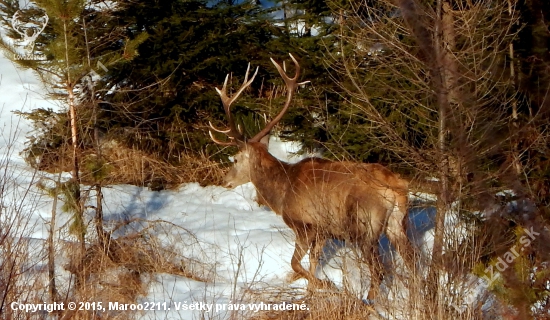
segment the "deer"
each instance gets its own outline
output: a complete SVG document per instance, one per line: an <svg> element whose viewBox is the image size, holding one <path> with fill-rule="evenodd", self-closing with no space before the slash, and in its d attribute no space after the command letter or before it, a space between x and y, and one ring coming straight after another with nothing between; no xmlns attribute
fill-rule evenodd
<svg viewBox="0 0 550 320"><path fill-rule="evenodd" d="M258 72L258 68L249 80L250 63L247 69L242 86L230 97L227 92L228 74L221 89L215 88L221 98L228 124L226 129L219 128L209 122L209 135L213 142L225 146L237 146L239 151L234 157L233 166L224 178L224 187L231 188L250 182L255 186L259 200L280 216L295 235L294 250L290 264L293 270L292 281L302 278L308 279L308 288L325 287L333 287L328 280L321 281L314 276L323 248L327 239L338 239L355 243L359 247L363 258L372 257L375 263L368 263L371 276L371 285L367 297L367 301L373 301L376 297L383 275L378 249L378 240L384 232L407 263L403 251L412 248L406 235L405 218L407 213L408 195L408 182L382 165L375 163L368 164L345 161L334 161L318 158L306 158L295 164L290 164L279 160L268 152L267 143L270 132L281 119L290 106L294 94L298 87L306 82L299 83L300 65L294 56L289 54L295 66L295 76L291 79L279 64L271 58L271 61L284 81L287 93L286 101L280 112L255 135L251 138L246 138L240 125L236 125L231 112L231 106L254 80ZM309 251L309 272L302 266L301 261ZM213 132L225 134L228 139L218 139Z"/></svg>

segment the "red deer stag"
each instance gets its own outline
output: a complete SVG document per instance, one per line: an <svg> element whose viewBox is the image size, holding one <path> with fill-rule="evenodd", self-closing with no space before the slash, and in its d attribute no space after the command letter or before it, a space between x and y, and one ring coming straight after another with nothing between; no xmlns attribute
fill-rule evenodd
<svg viewBox="0 0 550 320"><path fill-rule="evenodd" d="M245 139L243 132L235 123L230 111L231 105L253 81L258 71L248 80L250 65L248 67L243 84L231 98L227 94L227 76L221 90L215 88L221 97L229 125L228 129L219 129L210 124L210 128L229 137L229 141L220 141L209 131L211 139L218 144L238 146L240 152L235 156L234 166L224 179L225 187L234 187L249 182L253 183L260 199L276 213L282 216L283 220L296 233L295 248L291 263L296 279L303 277L307 279L310 285L329 285L314 276L319 257L326 239L340 239L357 243L361 249L364 259L372 255L375 263L369 263L372 284L368 294L368 300L374 299L382 277L382 269L380 265L378 253L378 239L384 231L397 248L410 247L403 223L406 215L408 183L380 164L368 164L348 162L336 162L315 158L307 158L295 164L288 164L277 159L268 152L267 146L263 139L280 120L289 107L295 90L301 84L297 82L300 72L300 67L296 59L290 55L295 65L296 73L293 78L288 77L280 65L271 59L284 81L288 91L286 101L281 111L260 132L250 139ZM310 250L310 271L306 271L300 261Z"/></svg>

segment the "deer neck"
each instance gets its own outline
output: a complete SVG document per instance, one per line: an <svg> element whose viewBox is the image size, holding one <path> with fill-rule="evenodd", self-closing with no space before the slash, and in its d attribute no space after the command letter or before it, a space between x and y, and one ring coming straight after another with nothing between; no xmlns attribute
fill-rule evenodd
<svg viewBox="0 0 550 320"><path fill-rule="evenodd" d="M259 143L250 144L253 149L250 166L251 166L250 178L256 189L259 198L273 210L278 214L281 215L286 192L292 188L288 174L291 164L278 160L268 152L266 146Z"/></svg>

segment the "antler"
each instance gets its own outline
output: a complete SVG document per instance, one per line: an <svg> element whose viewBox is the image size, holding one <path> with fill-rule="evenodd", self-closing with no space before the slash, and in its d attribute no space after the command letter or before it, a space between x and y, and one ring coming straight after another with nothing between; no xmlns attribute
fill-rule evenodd
<svg viewBox="0 0 550 320"><path fill-rule="evenodd" d="M250 64L249 62L247 69L244 80L242 85L232 97L227 96L227 85L229 77L229 73L226 77L223 86L221 90L217 88L216 89L221 98L227 118L229 124L229 128L225 129L219 129L215 127L209 122L210 129L211 129L217 132L226 134L230 140L229 142L223 142L216 139L213 135L211 130L209 130L209 134L211 138L215 143L223 145L236 145L238 141L244 141L244 135L240 127L241 126L236 126L232 115L230 111L231 105L240 95L254 80L258 72L259 68L257 68L254 74L250 80L248 80L248 77L250 69Z"/></svg>
<svg viewBox="0 0 550 320"><path fill-rule="evenodd" d="M49 18L47 14L45 12L44 14L44 19L42 27L34 36L33 34L34 40L39 36L37 35L41 34L43 32L49 21Z"/></svg>
<svg viewBox="0 0 550 320"><path fill-rule="evenodd" d="M244 136L240 127L235 125L234 120L230 112L231 105L240 95L253 81L258 71L258 67L250 80L248 80L248 76L250 67L249 63L243 84L233 97L227 97L227 85L229 74L226 78L223 86L221 90L217 88L216 89L221 98L229 124L229 128L225 129L221 129L214 127L209 121L209 134L211 138L215 143L223 145L237 145L239 141L244 141ZM272 63L274 64L286 85L288 93L286 101L284 106L276 117L269 122L263 129L248 141L253 142L258 142L271 131L271 130L282 118L288 109L292 100L295 91L298 86L309 82L309 80L298 84L297 80L300 74L300 66L296 59L290 54L289 54L296 67L296 72L294 77L290 78L279 64L271 58ZM230 141L225 142L217 140L213 135L211 130L225 134L229 137Z"/></svg>
<svg viewBox="0 0 550 320"><path fill-rule="evenodd" d="M29 41L28 45L32 51L34 48L34 43L38 37L46 27L49 20L48 14L44 13L43 22L42 20L43 25L40 29L37 27L33 26L26 29L20 30L19 27L26 24L20 20L21 11L17 11L12 18L12 26L15 31L23 37L23 41ZM30 34L28 33L29 29L32 33Z"/></svg>
<svg viewBox="0 0 550 320"><path fill-rule="evenodd" d="M24 24L19 18L20 18L20 11L17 11L12 18L12 22L11 22L13 30L15 31L23 37L24 37L24 39L28 37L26 33L27 32L20 31L18 27Z"/></svg>
<svg viewBox="0 0 550 320"><path fill-rule="evenodd" d="M284 106L276 117L271 120L263 129L252 138L247 141L254 142L258 142L271 131L271 130L282 118L288 109L289 107L295 91L298 86L310 82L306 81L301 83L297 83L297 80L300 74L300 68L299 64L295 58L289 52L289 55L295 64L296 70L295 76L293 78L289 78L285 71L283 69L275 60L271 58L271 60L274 65L283 79L286 85L288 93L286 101Z"/></svg>

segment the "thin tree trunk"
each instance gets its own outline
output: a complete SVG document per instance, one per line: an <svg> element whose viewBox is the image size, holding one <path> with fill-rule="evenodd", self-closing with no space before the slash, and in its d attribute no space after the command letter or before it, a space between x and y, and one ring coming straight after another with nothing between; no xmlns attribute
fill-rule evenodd
<svg viewBox="0 0 550 320"><path fill-rule="evenodd" d="M56 285L55 274L55 235L56 217L58 197L58 193L59 187L61 183L61 172L60 172L57 179L54 189L53 201L51 215L50 226L47 243L48 247L48 269L49 285L50 303L56 302L58 297L58 293Z"/></svg>
<svg viewBox="0 0 550 320"><path fill-rule="evenodd" d="M73 161L71 175L74 180L79 183L80 181L79 172L78 149L78 133L77 128L76 109L74 101L75 99L72 86L67 84L67 88L69 97L69 102L68 100L69 105L70 117L71 128L72 150L73 151L72 158Z"/></svg>
<svg viewBox="0 0 550 320"><path fill-rule="evenodd" d="M436 7L436 16L434 32L434 48L436 60L435 80L436 80L435 86L437 98L439 122L438 133L438 156L440 165L438 169L439 175L440 192L438 196L435 226L434 245L432 255L432 263L430 269L430 279L435 287L433 300L439 305L440 292L439 279L439 272L442 266L442 252L444 236L444 226L446 214L450 206L449 169L447 142L448 118L448 112L450 111L451 99L457 99L458 95L454 92L456 72L452 58L449 52L449 45L452 45L453 35L452 19L450 10L444 10L450 8L449 4L443 0L437 0ZM443 314L438 314L437 318L442 318ZM438 312L443 309L437 308Z"/></svg>
<svg viewBox="0 0 550 320"><path fill-rule="evenodd" d="M74 86L72 82L69 55L69 45L67 36L68 34L66 20L63 24L64 30L65 47L66 73L67 78L66 81L66 88L68 92L68 99L70 118L73 155L72 178L76 186L74 197L77 218L81 222L78 228L78 235L81 246L82 253L82 257L84 257L85 251L85 230L83 230L83 217L84 209L81 197L80 186L79 168L78 149L78 141L77 118L74 91Z"/></svg>
<svg viewBox="0 0 550 320"><path fill-rule="evenodd" d="M521 163L519 159L518 142L517 136L514 136L511 141L512 145L512 165L514 172L516 176L520 176L522 171ZM517 76L515 70L515 60L514 45L511 41L509 45L510 73L510 78L512 82L512 87L517 90ZM517 103L516 99L512 99L512 124L512 130L516 131L518 128L518 118ZM514 14L514 9L511 0L508 0L508 12L511 19Z"/></svg>
<svg viewBox="0 0 550 320"><path fill-rule="evenodd" d="M96 181L94 188L96 192L96 213L95 220L96 232L98 237L99 245L105 250L109 250L105 245L109 245L105 242L107 235L104 230L103 223L103 212L102 205L103 197L102 190L101 181ZM91 91L93 110L93 116L94 138L94 146L96 150L97 161L101 161L102 157L100 145L99 140L99 129L97 123L97 104L95 100L95 94L93 82L91 86Z"/></svg>
<svg viewBox="0 0 550 320"><path fill-rule="evenodd" d="M103 199L101 183L97 181L94 187L96 192L96 211L95 222L96 232L98 237L99 245L106 250L105 244L106 234L103 227L103 216L102 203ZM93 121L94 138L93 140L97 158L100 161L102 157L99 141L99 129L97 123L97 111L98 107L95 98L94 82L90 74L90 93L93 109L93 113L92 117ZM83 27L85 39L88 66L91 70L91 62L89 44L87 34L86 19L83 19Z"/></svg>
<svg viewBox="0 0 550 320"><path fill-rule="evenodd" d="M105 244L106 245L105 241L107 237L107 235L104 230L103 226L103 222L102 201L103 201L102 188L100 184L96 184L95 188L96 192L96 231L97 233L100 246L105 249Z"/></svg>
<svg viewBox="0 0 550 320"><path fill-rule="evenodd" d="M78 229L78 237L81 245L82 255L85 251L85 232L84 228L83 206L80 188L79 166L78 149L78 137L76 113L75 99L72 85L67 85L69 100L70 120L71 124L73 157L72 158L73 162L72 171L72 178L76 186L74 197L75 208L77 211L75 214L80 222Z"/></svg>

